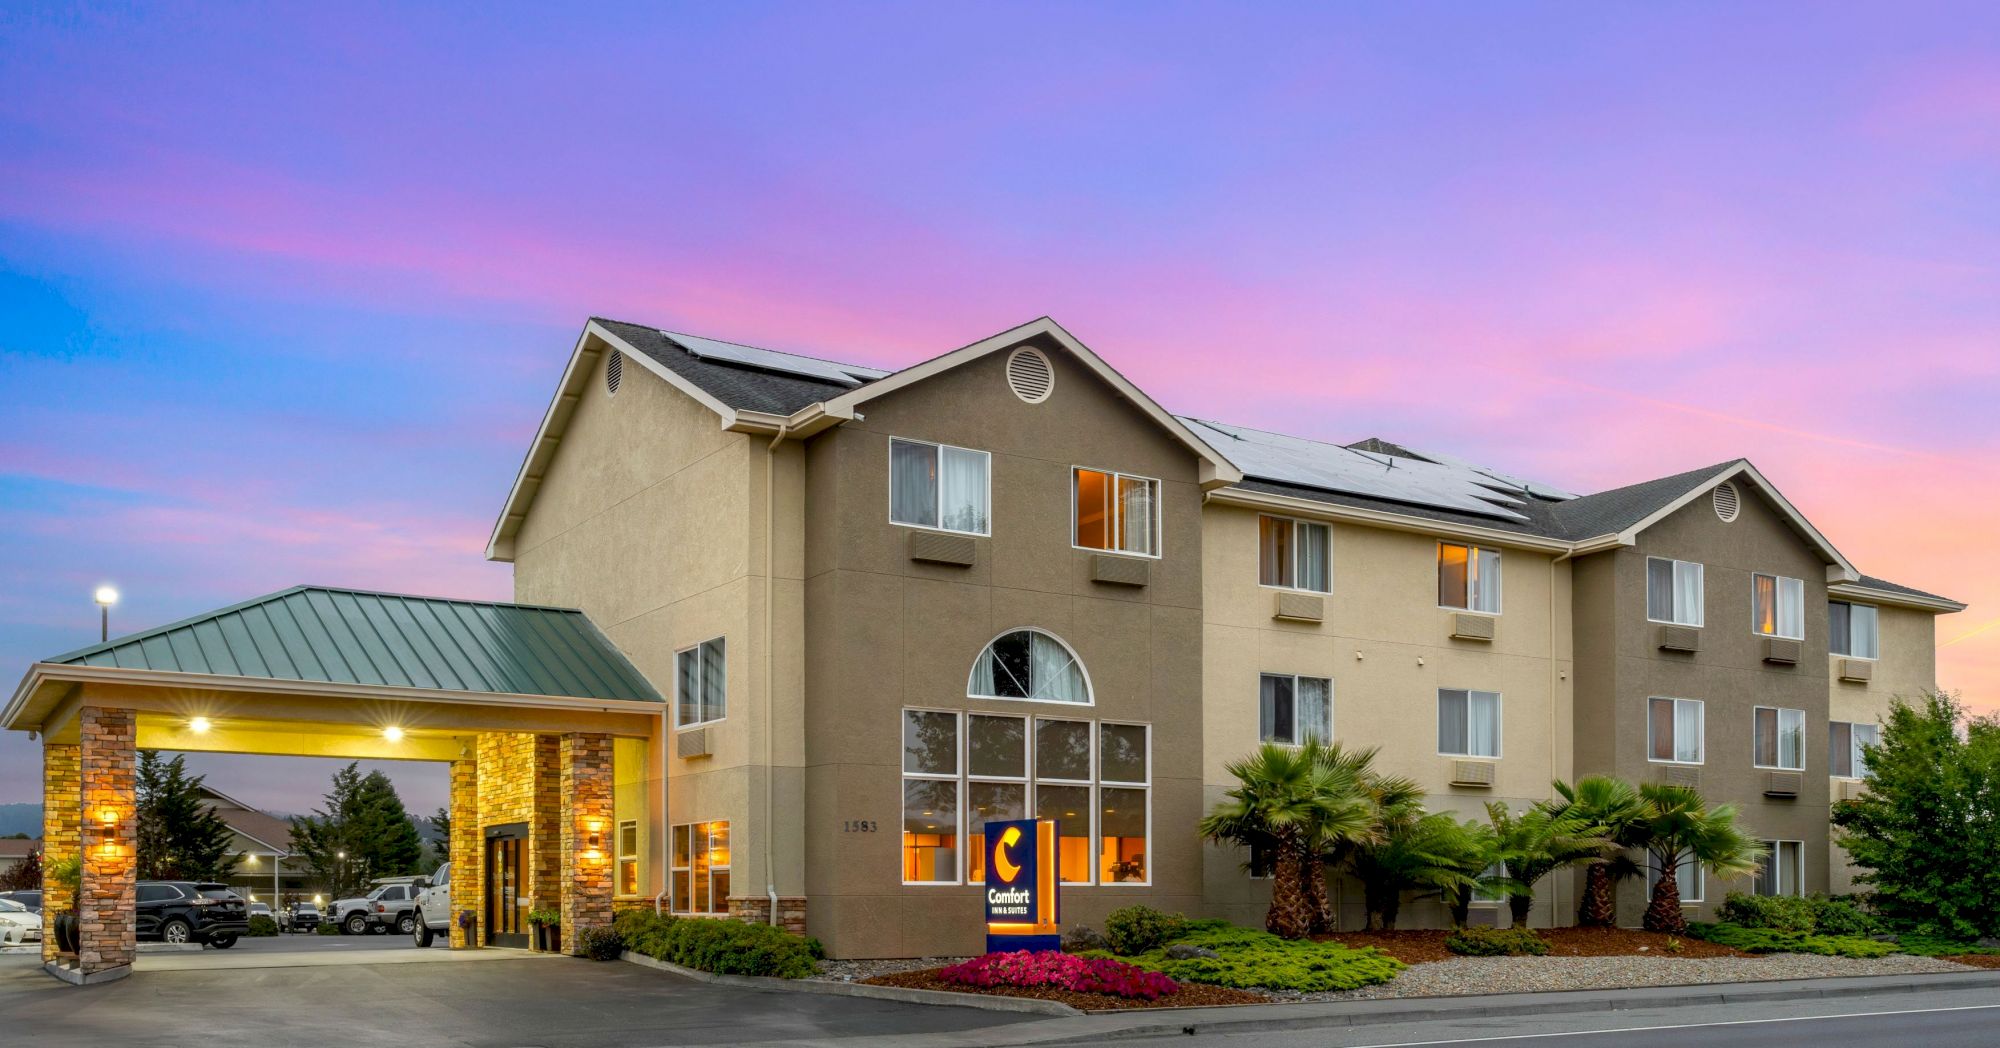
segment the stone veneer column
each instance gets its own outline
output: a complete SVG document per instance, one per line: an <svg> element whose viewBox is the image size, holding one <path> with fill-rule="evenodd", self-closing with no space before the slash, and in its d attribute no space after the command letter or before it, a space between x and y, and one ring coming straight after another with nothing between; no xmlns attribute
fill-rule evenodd
<svg viewBox="0 0 2000 1048"><path fill-rule="evenodd" d="M132 710L84 706L80 711L81 730L79 752L83 870L80 896L78 969L85 976L131 966L136 954L135 897L136 874L135 741L136 716Z"/></svg>
<svg viewBox="0 0 2000 1048"><path fill-rule="evenodd" d="M450 803L451 833L447 843L451 872L452 911L450 915L449 942L453 949L477 947L482 944L461 925L459 913L469 910L475 915L475 932L483 923L484 853L480 820L478 785L478 763L476 758L453 761L450 766Z"/></svg>
<svg viewBox="0 0 2000 1048"><path fill-rule="evenodd" d="M588 929L608 926L612 920L613 883L610 853L613 829L613 767L611 741L608 735L593 733L570 733L560 737L561 857L561 903L564 944L571 954L579 954L582 934Z"/></svg>
<svg viewBox="0 0 2000 1048"><path fill-rule="evenodd" d="M769 923L770 899L762 896L733 896L728 899L729 914L734 919L750 923ZM807 898L802 896L780 896L778 900L779 910L777 925L783 930L802 936L806 934L806 914Z"/></svg>
<svg viewBox="0 0 2000 1048"><path fill-rule="evenodd" d="M524 886L530 893L535 909L560 909L564 869L561 857L563 844L561 821L564 805L560 777L560 738L554 735L527 736L532 754L532 808L527 875Z"/></svg>
<svg viewBox="0 0 2000 1048"><path fill-rule="evenodd" d="M79 745L52 743L45 740L43 748L45 793L44 800L43 868L79 854L81 843L80 821L81 811ZM41 955L45 963L55 960L58 954L54 929L57 916L71 909L71 898L50 886L43 898L44 933Z"/></svg>

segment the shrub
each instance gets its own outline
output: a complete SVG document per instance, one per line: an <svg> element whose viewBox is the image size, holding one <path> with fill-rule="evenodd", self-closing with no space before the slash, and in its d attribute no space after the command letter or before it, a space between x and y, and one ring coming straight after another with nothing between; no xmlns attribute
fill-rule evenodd
<svg viewBox="0 0 2000 1048"><path fill-rule="evenodd" d="M1177 992L1180 987L1169 977L1106 957L1091 958L1054 951L991 953L942 969L938 975L944 982L977 987L1028 987L1051 986L1075 992L1104 994L1125 998L1152 1000Z"/></svg>
<svg viewBox="0 0 2000 1048"><path fill-rule="evenodd" d="M2000 955L2000 947L1982 947L1974 942L1940 937L1915 934L1902 934L1897 937L1897 947L1903 953L1928 957L1970 955Z"/></svg>
<svg viewBox="0 0 2000 1048"><path fill-rule="evenodd" d="M1392 980L1406 965L1373 948L1350 948L1337 943L1284 939L1265 931L1234 927L1217 920L1191 921L1178 942L1215 951L1217 957L1167 958L1164 946L1127 959L1132 965L1161 973L1179 981L1234 987L1310 991L1353 989Z"/></svg>
<svg viewBox="0 0 2000 1048"><path fill-rule="evenodd" d="M1778 953L1795 953L1854 958L1876 958L1899 952L1898 945L1855 936L1820 935L1767 928L1748 928L1732 923L1690 924L1687 930L1690 936L1755 954Z"/></svg>
<svg viewBox="0 0 2000 1048"><path fill-rule="evenodd" d="M276 921L273 917L263 914L257 914L249 917L246 937L275 937L279 935L280 931Z"/></svg>
<svg viewBox="0 0 2000 1048"><path fill-rule="evenodd" d="M618 936L626 949L688 968L721 974L802 978L814 975L825 950L817 940L798 936L769 925L714 918L676 918L643 911L629 911L615 917L612 932Z"/></svg>
<svg viewBox="0 0 2000 1048"><path fill-rule="evenodd" d="M1549 945L1531 930L1524 928L1503 929L1480 927L1465 927L1456 931L1446 939L1446 947L1453 953L1469 956L1540 956L1548 953Z"/></svg>
<svg viewBox="0 0 2000 1048"><path fill-rule="evenodd" d="M1143 905L1134 905L1114 911L1106 918L1105 936L1113 952L1122 955L1135 955L1160 947L1186 933L1187 920L1180 914L1168 913Z"/></svg>
<svg viewBox="0 0 2000 1048"><path fill-rule="evenodd" d="M1816 895L1810 901L1814 907L1815 931L1822 935L1855 936L1864 937L1880 933L1884 930L1881 922L1861 907L1849 900Z"/></svg>
<svg viewBox="0 0 2000 1048"><path fill-rule="evenodd" d="M338 925L329 920L322 920L316 927L316 933L320 935L337 935L341 934L340 929Z"/></svg>
<svg viewBox="0 0 2000 1048"><path fill-rule="evenodd" d="M1810 897L1760 896L1731 892L1718 912L1723 922L1750 928L1764 928L1793 933L1867 937L1882 931L1880 922L1849 900L1816 895Z"/></svg>
<svg viewBox="0 0 2000 1048"><path fill-rule="evenodd" d="M585 929L580 936L578 943L583 955L593 960L606 961L618 959L624 948L624 939L615 928L598 926Z"/></svg>

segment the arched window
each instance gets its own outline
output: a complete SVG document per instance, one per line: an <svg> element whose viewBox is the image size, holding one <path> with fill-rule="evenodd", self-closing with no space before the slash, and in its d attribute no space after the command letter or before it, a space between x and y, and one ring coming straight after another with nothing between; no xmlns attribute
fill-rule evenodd
<svg viewBox="0 0 2000 1048"><path fill-rule="evenodd" d="M990 642L975 661L967 687L969 697L1015 699L1088 705L1093 703L1089 680L1079 659L1067 645L1055 636L1036 629L1025 628L1008 631Z"/></svg>

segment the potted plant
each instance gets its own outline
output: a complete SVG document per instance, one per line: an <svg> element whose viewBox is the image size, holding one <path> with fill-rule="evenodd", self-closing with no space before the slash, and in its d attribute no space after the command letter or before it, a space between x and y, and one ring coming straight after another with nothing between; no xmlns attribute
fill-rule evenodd
<svg viewBox="0 0 2000 1048"><path fill-rule="evenodd" d="M44 868L44 882L52 894L59 891L67 894L70 901L69 907L55 916L53 930L58 952L72 954L78 953L80 921L78 916L82 862L80 855L71 855L64 858L48 862Z"/></svg>
<svg viewBox="0 0 2000 1048"><path fill-rule="evenodd" d="M536 950L542 952L559 952L561 947L560 912L554 909L538 908L529 911L528 920L535 930L534 945Z"/></svg>

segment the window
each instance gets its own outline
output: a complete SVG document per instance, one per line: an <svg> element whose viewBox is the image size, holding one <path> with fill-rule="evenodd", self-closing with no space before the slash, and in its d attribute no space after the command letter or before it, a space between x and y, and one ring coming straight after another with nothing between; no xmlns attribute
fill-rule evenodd
<svg viewBox="0 0 2000 1048"><path fill-rule="evenodd" d="M690 727L721 720L726 716L726 671L724 639L718 638L678 652L676 727Z"/></svg>
<svg viewBox="0 0 2000 1048"><path fill-rule="evenodd" d="M1757 634L1790 639L1803 639L1804 582L1797 579L1761 574L1753 574L1753 628Z"/></svg>
<svg viewBox="0 0 2000 1048"><path fill-rule="evenodd" d="M1832 600L1829 604L1829 648L1832 654L1861 659L1877 659L1879 655L1878 612L1876 607Z"/></svg>
<svg viewBox="0 0 2000 1048"><path fill-rule="evenodd" d="M1679 857L1675 867L1675 877L1681 902L1702 902L1705 897L1705 880L1703 868L1689 856L1683 855ZM1657 858L1649 853L1647 860L1647 890L1650 897L1661 876Z"/></svg>
<svg viewBox="0 0 2000 1048"><path fill-rule="evenodd" d="M1077 468L1074 472L1074 544L1078 547L1153 556L1159 551L1158 481L1111 472Z"/></svg>
<svg viewBox="0 0 2000 1048"><path fill-rule="evenodd" d="M1766 840L1762 843L1769 853L1758 865L1753 876L1753 893L1762 896L1803 896L1803 841Z"/></svg>
<svg viewBox="0 0 2000 1048"><path fill-rule="evenodd" d="M676 825L671 830L672 846L670 888L672 912L687 914L727 914L730 889L730 824L724 821Z"/></svg>
<svg viewBox="0 0 2000 1048"><path fill-rule="evenodd" d="M1150 884L1150 729L1145 725L923 710L904 710L904 784L903 881L912 884L959 884L958 833L968 836L964 865L965 883L984 882L984 823L1023 818L1054 819L1058 824L1058 873L1064 884ZM963 828L959 818L961 794L965 799Z"/></svg>
<svg viewBox="0 0 2000 1048"><path fill-rule="evenodd" d="M639 894L639 839L638 824L636 820L625 820L618 824L616 836L616 894L623 896L633 896Z"/></svg>
<svg viewBox="0 0 2000 1048"><path fill-rule="evenodd" d="M1302 746L1311 737L1324 742L1332 740L1332 683L1329 679L1264 673L1260 678L1260 737L1263 741Z"/></svg>
<svg viewBox="0 0 2000 1048"><path fill-rule="evenodd" d="M1324 524L1260 515L1260 585L1322 593L1330 593L1330 527Z"/></svg>
<svg viewBox="0 0 2000 1048"><path fill-rule="evenodd" d="M890 520L896 523L978 535L990 535L990 453L899 438L890 439Z"/></svg>
<svg viewBox="0 0 2000 1048"><path fill-rule="evenodd" d="M1866 764L1864 746L1880 744L1878 725L1865 723L1831 722L1829 726L1829 775L1846 778L1865 778L1870 775Z"/></svg>
<svg viewBox="0 0 2000 1048"><path fill-rule="evenodd" d="M176 888L170 885L148 884L138 886L136 899L140 902L156 902L177 899L182 897L182 893Z"/></svg>
<svg viewBox="0 0 2000 1048"><path fill-rule="evenodd" d="M1756 767L1786 770L1803 770L1805 715L1803 710L1763 707L1755 707L1754 712L1754 763Z"/></svg>
<svg viewBox="0 0 2000 1048"><path fill-rule="evenodd" d="M1498 758L1501 754L1501 697L1499 693L1453 689L1440 689L1438 693L1438 752L1442 755Z"/></svg>
<svg viewBox="0 0 2000 1048"><path fill-rule="evenodd" d="M1651 621L1699 627L1704 624L1703 564L1695 562L1649 557L1647 563L1648 576L1647 593L1647 615Z"/></svg>
<svg viewBox="0 0 2000 1048"><path fill-rule="evenodd" d="M991 641L974 662L966 690L969 697L1015 699L1088 705L1092 703L1091 687L1082 665L1068 646L1052 635L1033 629L1012 630Z"/></svg>
<svg viewBox="0 0 2000 1048"><path fill-rule="evenodd" d="M1441 607L1496 614L1501 611L1501 556L1499 551L1473 546L1440 542L1438 550L1438 602Z"/></svg>
<svg viewBox="0 0 2000 1048"><path fill-rule="evenodd" d="M1704 762L1703 730L1704 704L1698 700L1656 697L1649 699L1648 731L1649 761L1699 764Z"/></svg>
<svg viewBox="0 0 2000 1048"><path fill-rule="evenodd" d="M1496 905L1504 902L1509 898L1494 885L1494 880L1507 878L1507 865L1503 862L1490 865L1482 871L1469 894L1469 902L1475 905Z"/></svg>

